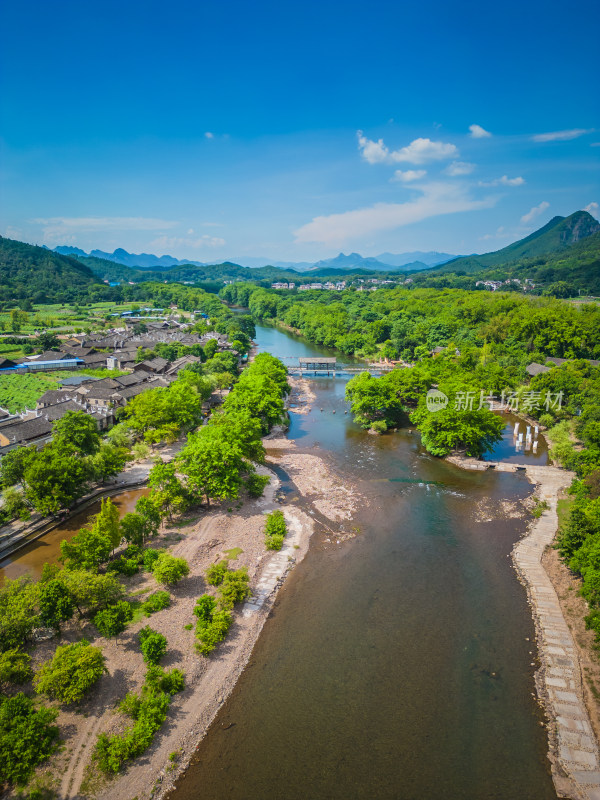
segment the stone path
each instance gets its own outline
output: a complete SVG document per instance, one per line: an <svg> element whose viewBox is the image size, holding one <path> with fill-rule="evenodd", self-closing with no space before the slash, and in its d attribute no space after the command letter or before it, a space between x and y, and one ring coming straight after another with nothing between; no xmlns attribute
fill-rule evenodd
<svg viewBox="0 0 600 800"><path fill-rule="evenodd" d="M550 507L532 526L528 535L517 544L513 551L514 563L527 588L531 603L538 637L539 656L543 666L537 676L538 691L545 704L550 721L550 739L553 779L559 796L582 800L600 800L600 758L598 747L583 698L581 672L576 647L562 612L556 592L541 562L542 555L546 547L552 544L558 527L557 496L560 489L570 485L573 474L553 467L537 467L527 466L527 474L530 480L538 485L539 498L546 501Z"/></svg>
<svg viewBox="0 0 600 800"><path fill-rule="evenodd" d="M287 532L282 549L278 551L274 551L266 563L261 573L254 592L242 608L242 616L248 617L258 612L265 602L282 583L288 571L295 562L296 547L300 542L302 531L302 523L300 519L294 512L293 507L282 508L287 526Z"/></svg>

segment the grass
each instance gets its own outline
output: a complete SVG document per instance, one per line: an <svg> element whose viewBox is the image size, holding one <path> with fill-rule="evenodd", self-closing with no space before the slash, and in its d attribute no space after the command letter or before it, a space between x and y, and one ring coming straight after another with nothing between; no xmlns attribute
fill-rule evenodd
<svg viewBox="0 0 600 800"><path fill-rule="evenodd" d="M146 614L142 607L142 603L138 600L132 600L131 604L133 608L133 616L131 621L127 624L132 625L144 619Z"/></svg>
<svg viewBox="0 0 600 800"><path fill-rule="evenodd" d="M557 506L558 526L559 530L562 530L569 520L572 506L574 502L574 498L569 497L558 499Z"/></svg>
<svg viewBox="0 0 600 800"><path fill-rule="evenodd" d="M244 552L242 548L238 547L235 547L223 552L225 556L228 560L236 560L240 554Z"/></svg>

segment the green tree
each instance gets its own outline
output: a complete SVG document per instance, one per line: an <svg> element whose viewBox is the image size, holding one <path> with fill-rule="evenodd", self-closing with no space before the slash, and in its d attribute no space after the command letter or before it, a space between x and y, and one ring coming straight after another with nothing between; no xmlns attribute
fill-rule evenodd
<svg viewBox="0 0 600 800"><path fill-rule="evenodd" d="M7 578L0 585L0 650L6 650L21 646L27 639L35 627L39 626L39 619L37 610L38 586L27 577L21 577L13 580Z"/></svg>
<svg viewBox="0 0 600 800"><path fill-rule="evenodd" d="M100 437L95 419L84 411L68 411L62 418L53 422L53 440L56 446L70 453L78 453L84 455L93 455L98 451L100 444Z"/></svg>
<svg viewBox="0 0 600 800"><path fill-rule="evenodd" d="M174 584L178 582L189 574L189 565L185 559L175 557L163 551L154 564L153 569L154 576L158 582L167 585Z"/></svg>
<svg viewBox="0 0 600 800"><path fill-rule="evenodd" d="M94 623L100 633L106 638L114 637L116 641L119 634L123 632L133 617L133 610L131 604L125 601L121 601L100 611L94 616Z"/></svg>
<svg viewBox="0 0 600 800"><path fill-rule="evenodd" d="M37 454L36 447L19 447L12 450L3 455L0 461L0 484L4 487L9 487L21 482L24 478L25 471L29 463L34 460Z"/></svg>
<svg viewBox="0 0 600 800"><path fill-rule="evenodd" d="M61 573L61 579L67 586L74 603L80 615L87 613L94 614L99 611L115 605L124 598L124 589L116 576L110 573L100 574L81 569L65 570Z"/></svg>
<svg viewBox="0 0 600 800"><path fill-rule="evenodd" d="M72 618L74 611L74 602L68 587L62 580L56 578L41 585L39 591L39 609L40 619L44 625L54 628L60 632L60 623Z"/></svg>
<svg viewBox="0 0 600 800"><path fill-rule="evenodd" d="M30 698L20 692L14 696L0 699L0 780L19 785L24 785L37 765L43 761L56 750L58 735L58 727L53 724L58 714L58 709L36 708Z"/></svg>
<svg viewBox="0 0 600 800"><path fill-rule="evenodd" d="M41 666L34 679L34 685L37 692L43 694L52 699L56 699L67 704L79 702L84 696L107 670L104 657L100 648L92 646L84 639L76 643L58 646L52 659Z"/></svg>
<svg viewBox="0 0 600 800"><path fill-rule="evenodd" d="M187 507L187 499L185 489L177 477L175 462L166 463L158 458L148 476L148 484L152 490L152 500L160 510L161 516L168 516L171 520L173 513L181 513Z"/></svg>
<svg viewBox="0 0 600 800"><path fill-rule="evenodd" d="M31 667L31 657L17 648L13 648L0 654L0 684L21 684L27 682L33 675L33 671Z"/></svg>
<svg viewBox="0 0 600 800"><path fill-rule="evenodd" d="M205 498L208 506L211 499L234 498L238 496L242 472L246 466L240 446L230 440L226 433L220 434L206 426L196 434L188 438L188 443L177 458L178 466L185 476L188 492Z"/></svg>
<svg viewBox="0 0 600 800"><path fill-rule="evenodd" d="M148 626L146 626L139 631L138 636L144 660L146 664L158 664L167 651L167 640L163 635Z"/></svg>
<svg viewBox="0 0 600 800"><path fill-rule="evenodd" d="M53 445L46 445L33 460L27 463L23 479L26 486L25 497L41 515L55 515L64 509L68 509L76 499L85 493L87 486L88 472L82 459L75 455L69 454Z"/></svg>

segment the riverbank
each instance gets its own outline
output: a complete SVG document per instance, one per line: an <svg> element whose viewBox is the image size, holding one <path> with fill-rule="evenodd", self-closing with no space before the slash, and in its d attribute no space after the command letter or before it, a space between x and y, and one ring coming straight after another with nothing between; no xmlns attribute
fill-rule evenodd
<svg viewBox="0 0 600 800"><path fill-rule="evenodd" d="M540 667L536 674L536 689L548 716L549 757L552 765L552 775L558 796L577 800L597 800L600 796L600 758L597 736L591 724L587 706L580 653L563 612L563 608L544 563L544 554L553 542L558 528L557 505L559 492L571 483L574 474L552 467L527 467L527 474L541 500L548 504L548 509L532 524L528 533L514 548L513 559L518 574L526 588L535 623Z"/></svg>
<svg viewBox="0 0 600 800"><path fill-rule="evenodd" d="M153 546L166 546L173 555L187 559L191 574L170 590L172 600L171 607L130 625L116 643L102 638L88 620L66 625L60 643L77 641L83 636L102 648L107 660L108 673L76 711L62 708L58 721L64 746L44 770L52 779L62 800L88 795L104 800L125 800L164 797L185 769L196 748L251 657L252 651L288 571L303 559L316 525L313 506L337 479L317 456L307 461L294 452L294 443L282 438L264 441L268 448L294 465L295 477L303 487L316 467L326 483L322 491L309 496L296 485L297 503L280 504L281 482L271 469L260 467L259 471L272 479L262 499L239 502L232 508L225 503L198 517L166 526ZM137 640L137 631L147 623L167 637L168 649L164 667L184 670L187 688L173 699L166 722L151 747L119 776L108 780L98 773L91 760L98 732L120 733L128 722L114 710L128 691L140 691L146 670ZM210 564L223 558L230 558L232 568L247 567L253 595L235 615L227 640L207 659L194 651L194 630L185 628L196 620L192 612L196 600L207 588L203 575ZM282 509L289 529L281 552L265 551L263 531L264 514L276 508ZM144 573L125 580L128 594L140 599L157 587L151 575ZM40 643L33 652L34 667L50 658L56 645L55 639ZM347 512L347 504L339 508L330 500L330 521Z"/></svg>

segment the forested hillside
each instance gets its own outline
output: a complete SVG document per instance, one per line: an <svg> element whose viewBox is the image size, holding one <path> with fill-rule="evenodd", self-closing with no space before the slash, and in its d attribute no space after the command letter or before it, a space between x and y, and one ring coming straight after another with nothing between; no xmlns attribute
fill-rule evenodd
<svg viewBox="0 0 600 800"><path fill-rule="evenodd" d="M27 299L35 303L48 303L74 300L79 297L95 284L101 284L100 280L90 269L75 258L58 254L43 248L0 237L0 300Z"/></svg>

